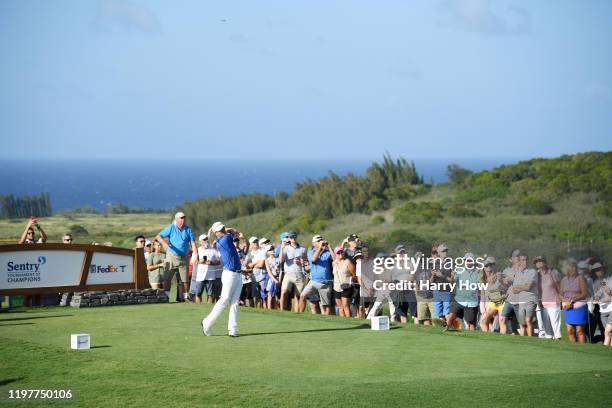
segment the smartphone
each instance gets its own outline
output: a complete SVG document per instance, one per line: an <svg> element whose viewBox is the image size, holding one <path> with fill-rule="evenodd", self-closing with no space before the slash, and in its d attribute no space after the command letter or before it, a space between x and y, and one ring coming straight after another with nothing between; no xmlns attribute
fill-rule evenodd
<svg viewBox="0 0 612 408"><path fill-rule="evenodd" d="M207 261L207 257L205 254L202 258L202 259L205 263Z"/></svg>

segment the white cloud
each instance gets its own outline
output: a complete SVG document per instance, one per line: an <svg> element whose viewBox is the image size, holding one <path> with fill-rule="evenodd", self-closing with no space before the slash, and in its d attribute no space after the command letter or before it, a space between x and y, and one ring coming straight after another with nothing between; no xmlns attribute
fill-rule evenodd
<svg viewBox="0 0 612 408"><path fill-rule="evenodd" d="M113 30L129 30L138 31L146 33L157 33L161 32L161 24L159 19L150 9L127 0L99 0L96 14L92 23L92 28L97 32L103 32Z"/></svg>
<svg viewBox="0 0 612 408"><path fill-rule="evenodd" d="M436 9L442 26L453 29L471 32L486 35L498 36L513 35L524 35L531 33L531 16L528 11L520 7L506 5L505 10L501 7L494 7L492 0L442 0L437 3ZM499 5L503 2L495 2Z"/></svg>

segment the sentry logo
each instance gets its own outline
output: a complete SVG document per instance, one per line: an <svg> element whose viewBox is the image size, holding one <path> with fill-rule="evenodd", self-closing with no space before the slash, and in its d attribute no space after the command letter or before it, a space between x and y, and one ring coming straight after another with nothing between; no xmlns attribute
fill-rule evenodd
<svg viewBox="0 0 612 408"><path fill-rule="evenodd" d="M40 266L46 263L46 257L42 256L39 256L37 262L33 263L25 262L27 263L16 263L10 260L7 264L7 272L20 271L39 272Z"/></svg>
<svg viewBox="0 0 612 408"><path fill-rule="evenodd" d="M90 267L90 273L108 273L125 272L127 265L122 265L116 266L111 264L106 266L102 266L93 264Z"/></svg>

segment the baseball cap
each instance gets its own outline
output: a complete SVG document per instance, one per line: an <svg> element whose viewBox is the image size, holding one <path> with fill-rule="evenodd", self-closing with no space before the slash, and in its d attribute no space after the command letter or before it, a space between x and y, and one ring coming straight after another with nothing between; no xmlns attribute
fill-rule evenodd
<svg viewBox="0 0 612 408"><path fill-rule="evenodd" d="M343 253L344 252L344 248L342 246L338 246L334 249L334 253L339 254Z"/></svg>
<svg viewBox="0 0 612 408"><path fill-rule="evenodd" d="M152 242L151 241L147 239L146 241L145 239L145 246L147 246L152 245Z"/></svg>
<svg viewBox="0 0 612 408"><path fill-rule="evenodd" d="M297 234L298 235L295 231L290 231L287 233L287 237L290 238L297 238Z"/></svg>
<svg viewBox="0 0 612 408"><path fill-rule="evenodd" d="M218 221L214 223L211 228L213 232L218 232L224 229L225 227L225 226L222 222Z"/></svg>
<svg viewBox="0 0 612 408"><path fill-rule="evenodd" d="M544 256L538 255L533 259L533 263L536 264L538 262L542 262L546 263L546 258Z"/></svg>
<svg viewBox="0 0 612 408"><path fill-rule="evenodd" d="M251 244L255 242L259 242L257 237L253 236L251 236L248 241L249 241L250 245Z"/></svg>
<svg viewBox="0 0 612 408"><path fill-rule="evenodd" d="M516 249L512 251L511 256L512 257L517 257L522 255L521 251L518 249Z"/></svg>
<svg viewBox="0 0 612 408"><path fill-rule="evenodd" d="M360 251L356 251L353 256L353 259L363 258L363 253Z"/></svg>
<svg viewBox="0 0 612 408"><path fill-rule="evenodd" d="M496 263L496 259L494 257L490 256L484 260L484 264L485 266L489 265L494 264Z"/></svg>
<svg viewBox="0 0 612 408"><path fill-rule="evenodd" d="M263 237L259 239L259 243L263 245L265 244L269 244L270 242L270 240L264 237Z"/></svg>
<svg viewBox="0 0 612 408"><path fill-rule="evenodd" d="M467 258L474 260L475 258L474 254L469 252L465 254L463 258L465 259L469 259Z"/></svg>
<svg viewBox="0 0 612 408"><path fill-rule="evenodd" d="M280 237L280 241L281 240L288 238L289 234L288 232L282 232L280 235L279 239Z"/></svg>
<svg viewBox="0 0 612 408"><path fill-rule="evenodd" d="M447 245L442 243L443 244L438 245L437 250L437 252L447 252L449 248L448 247Z"/></svg>
<svg viewBox="0 0 612 408"><path fill-rule="evenodd" d="M208 240L208 236L206 234L202 234L199 236L199 240L201 241L204 240Z"/></svg>
<svg viewBox="0 0 612 408"><path fill-rule="evenodd" d="M268 252L275 249L274 248L272 245L266 245L264 248L265 252Z"/></svg>
<svg viewBox="0 0 612 408"><path fill-rule="evenodd" d="M174 217L175 219L175 220L180 218L184 218L185 216L185 214L184 213L179 211L179 212L176 213Z"/></svg>
<svg viewBox="0 0 612 408"><path fill-rule="evenodd" d="M584 270L588 270L589 268L589 264L585 261L579 261L577 264L578 269Z"/></svg>
<svg viewBox="0 0 612 408"><path fill-rule="evenodd" d="M598 272L597 271L603 270L603 265L601 263L597 262L596 262L591 266L591 270L594 272Z"/></svg>
<svg viewBox="0 0 612 408"><path fill-rule="evenodd" d="M348 241L357 241L355 240L359 239L359 236L358 235L353 233L348 236Z"/></svg>
<svg viewBox="0 0 612 408"><path fill-rule="evenodd" d="M387 254L383 252L380 252L376 254L375 258L386 258L388 255Z"/></svg>
<svg viewBox="0 0 612 408"><path fill-rule="evenodd" d="M404 252L405 254L406 250L405 247L401 244L400 244L395 247L395 252L397 253Z"/></svg>
<svg viewBox="0 0 612 408"><path fill-rule="evenodd" d="M312 243L315 243L324 239L323 238L321 235L314 235L312 239Z"/></svg>

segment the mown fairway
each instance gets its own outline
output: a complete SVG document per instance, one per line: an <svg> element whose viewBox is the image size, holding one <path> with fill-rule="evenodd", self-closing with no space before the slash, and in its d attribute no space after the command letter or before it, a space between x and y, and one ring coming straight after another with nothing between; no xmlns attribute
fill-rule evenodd
<svg viewBox="0 0 612 408"><path fill-rule="evenodd" d="M580 345L481 333L442 333L439 328L396 327L387 332L374 332L362 321L240 308L240 338L226 337L227 312L223 314L208 339L201 334L200 320L210 307L191 304L165 304L91 309L55 308L24 309L0 314L0 391L4 403L9 389L72 389L76 399L58 404L75 407L156 406L166 407L181 406L369 406L607 406L612 396L612 351L600 345ZM70 350L70 333L90 333L94 349L83 351Z"/></svg>

